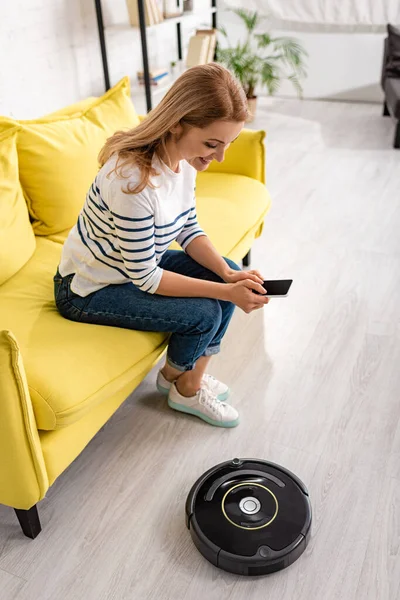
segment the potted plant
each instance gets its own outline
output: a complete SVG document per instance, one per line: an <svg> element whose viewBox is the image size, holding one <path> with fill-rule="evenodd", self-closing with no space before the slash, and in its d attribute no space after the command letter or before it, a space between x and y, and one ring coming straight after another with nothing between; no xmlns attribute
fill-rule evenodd
<svg viewBox="0 0 400 600"><path fill-rule="evenodd" d="M277 91L283 79L288 79L292 83L301 98L302 90L301 81L306 75L304 63L307 53L298 40L287 37L273 37L268 33L255 33L256 29L263 19L257 11L253 12L243 9L230 9L243 20L247 30L247 35L244 42L238 42L235 47L231 45L225 28L221 26L217 29L226 39L229 47L217 49L217 60L231 70L240 81L246 93L251 115L248 121L252 120L255 114L257 96L255 95L256 85L266 86L270 95Z"/></svg>

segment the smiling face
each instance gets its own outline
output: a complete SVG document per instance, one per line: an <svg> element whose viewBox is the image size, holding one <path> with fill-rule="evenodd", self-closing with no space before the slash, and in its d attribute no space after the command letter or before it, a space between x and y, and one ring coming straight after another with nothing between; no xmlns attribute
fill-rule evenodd
<svg viewBox="0 0 400 600"><path fill-rule="evenodd" d="M244 126L244 122L216 121L204 128L189 127L184 129L179 125L176 131L178 140L174 144L174 159L178 161L184 159L188 162L198 171L205 171L213 159L221 163L224 159L224 155L226 150L229 146L238 136Z"/></svg>

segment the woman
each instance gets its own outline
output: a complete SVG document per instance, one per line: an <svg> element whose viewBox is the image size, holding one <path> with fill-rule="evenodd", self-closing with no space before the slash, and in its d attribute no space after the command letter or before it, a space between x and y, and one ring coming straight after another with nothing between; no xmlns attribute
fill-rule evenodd
<svg viewBox="0 0 400 600"><path fill-rule="evenodd" d="M117 132L106 142L99 155L100 169L87 195L85 204L63 247L61 259L54 281L57 308L65 318L76 321L148 331L171 332L165 366L158 372L157 389L167 396L170 408L194 415L213 425L231 427L239 424L238 412L227 402L229 387L204 373L210 358L217 353L236 305L248 313L265 305L269 300L252 290L265 294L260 273L256 271L242 272L234 262L220 256L197 222L194 191L196 172L205 171L213 159L222 162L226 148L237 138L247 117L246 97L240 85L224 67L214 63L191 68L181 75L160 103L141 124L131 130ZM174 239L184 251L167 250Z"/></svg>

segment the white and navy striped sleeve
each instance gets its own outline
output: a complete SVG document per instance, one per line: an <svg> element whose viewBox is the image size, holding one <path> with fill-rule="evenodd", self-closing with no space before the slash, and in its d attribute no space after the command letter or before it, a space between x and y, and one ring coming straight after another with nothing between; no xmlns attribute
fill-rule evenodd
<svg viewBox="0 0 400 600"><path fill-rule="evenodd" d="M201 228L197 220L195 197L194 200L194 204L191 209L185 224L182 230L177 237L176 240L183 250L186 250L187 246L197 237L201 236L205 236L206 234Z"/></svg>
<svg viewBox="0 0 400 600"><path fill-rule="evenodd" d="M159 286L162 277L163 269L157 266L156 259L154 232L155 234L154 212L148 199L141 194L130 195L123 192L119 183L114 180L109 186L108 197L109 209L112 215L115 233L125 270L134 284L143 291L154 294Z"/></svg>

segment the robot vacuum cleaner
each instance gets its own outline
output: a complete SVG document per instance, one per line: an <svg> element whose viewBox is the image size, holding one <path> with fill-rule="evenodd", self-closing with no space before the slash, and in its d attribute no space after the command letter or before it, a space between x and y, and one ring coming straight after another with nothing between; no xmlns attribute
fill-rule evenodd
<svg viewBox="0 0 400 600"><path fill-rule="evenodd" d="M306 548L310 536L312 515L310 501L306 487L293 473L274 463L256 459L235 459L219 464L203 474L195 483L190 491L186 501L186 524L190 532L194 543L202 555L215 566L230 572L243 575L261 575L271 573L287 567L299 558Z"/></svg>

